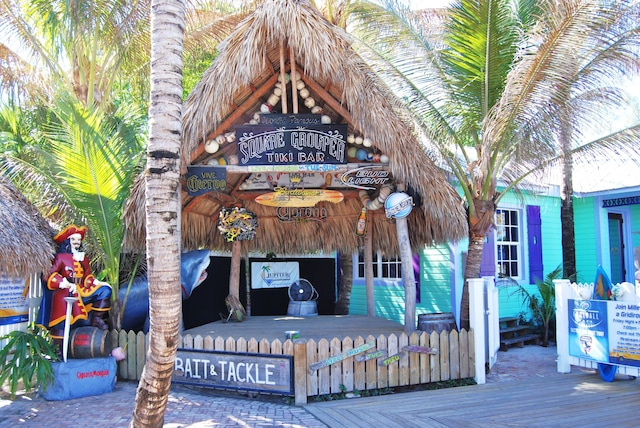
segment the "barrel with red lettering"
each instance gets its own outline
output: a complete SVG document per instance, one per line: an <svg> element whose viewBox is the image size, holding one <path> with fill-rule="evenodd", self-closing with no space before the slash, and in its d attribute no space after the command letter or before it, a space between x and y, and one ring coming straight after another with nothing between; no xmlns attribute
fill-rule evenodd
<svg viewBox="0 0 640 428"><path fill-rule="evenodd" d="M77 359L99 358L111 355L113 345L108 330L102 330L96 327L89 326L77 327L71 331L69 343L69 357Z"/></svg>

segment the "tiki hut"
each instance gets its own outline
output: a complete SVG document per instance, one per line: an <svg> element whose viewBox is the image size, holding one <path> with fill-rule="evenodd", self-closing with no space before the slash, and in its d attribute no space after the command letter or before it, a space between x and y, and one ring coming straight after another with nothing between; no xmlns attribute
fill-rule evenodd
<svg viewBox="0 0 640 428"><path fill-rule="evenodd" d="M49 271L55 252L55 246L52 238L54 234L52 229L34 206L12 185L6 181L0 180L0 238L4 244L0 248L0 273L13 278L25 278L32 274Z"/></svg>
<svg viewBox="0 0 640 428"><path fill-rule="evenodd" d="M364 204L367 208L366 233L371 239L372 249L393 257L400 252L394 220L387 217L381 203L390 191L402 190L413 198L414 207L407 219L412 249L465 237L467 229L465 212L458 195L418 141L411 122L395 97L352 48L349 35L326 20L317 9L304 0L270 0L257 7L219 46L219 54L184 103L182 222L183 249L207 248L230 251L230 236L220 232L221 210L237 207L254 214L258 224L254 238L242 241L242 253L259 252L285 255L319 251L355 252L363 245L363 238L354 232ZM276 130L281 125L291 131L308 124L346 129L343 163L321 164L311 151L291 153L259 160L258 164L244 163L248 149L257 151L253 161L269 148L267 143L251 148L252 127L269 126ZM260 196L277 191L302 194L308 189L339 191L340 201L334 204L330 198L305 209L283 206L275 207L259 203ZM127 248L144 249L145 236L144 183L139 179L126 208ZM211 185L212 190L195 196L189 189L190 169L195 166L223 167L223 185ZM360 167L381 179L364 189L346 184Z"/></svg>

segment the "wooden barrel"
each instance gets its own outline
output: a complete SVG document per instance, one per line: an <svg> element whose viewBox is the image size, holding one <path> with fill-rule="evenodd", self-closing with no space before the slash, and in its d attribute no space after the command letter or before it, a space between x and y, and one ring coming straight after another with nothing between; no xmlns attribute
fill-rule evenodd
<svg viewBox="0 0 640 428"><path fill-rule="evenodd" d="M434 331L438 333L445 331L457 330L457 327L454 315L451 313L431 313L429 314L422 314L418 315L418 330L424 331L430 333Z"/></svg>
<svg viewBox="0 0 640 428"><path fill-rule="evenodd" d="M69 347L69 357L77 359L99 358L109 356L113 348L112 342L109 337L109 330L102 330L96 327L88 326L84 326L73 329L70 334Z"/></svg>

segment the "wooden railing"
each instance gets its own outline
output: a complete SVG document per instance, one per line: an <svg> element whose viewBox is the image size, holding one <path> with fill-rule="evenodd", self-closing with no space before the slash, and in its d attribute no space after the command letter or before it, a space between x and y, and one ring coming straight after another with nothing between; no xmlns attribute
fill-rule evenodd
<svg viewBox="0 0 640 428"><path fill-rule="evenodd" d="M278 355L292 355L294 360L295 404L305 404L308 397L351 391L362 391L430 383L475 377L475 359L473 329L429 334L418 330L411 334L385 335L339 339L322 339L318 341L303 339L281 341L277 339L272 341L240 338L207 337L186 335L181 337L180 348L199 350L254 353ZM114 346L126 346L126 359L118 363L118 378L128 380L139 380L144 366L148 342L145 334L121 331L111 331L111 339ZM380 350L379 357L366 360L352 356L344 357L351 351L366 344L368 354Z"/></svg>

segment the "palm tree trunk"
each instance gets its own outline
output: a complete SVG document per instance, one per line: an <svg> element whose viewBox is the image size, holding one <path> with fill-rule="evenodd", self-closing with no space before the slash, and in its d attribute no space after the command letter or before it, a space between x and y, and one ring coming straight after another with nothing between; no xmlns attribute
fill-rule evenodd
<svg viewBox="0 0 640 428"><path fill-rule="evenodd" d="M149 342L145 364L137 390L131 427L162 427L172 378L178 343L181 315L180 260L181 223L180 178L180 146L182 131L181 115L182 103L182 57L186 6L183 1L153 0L151 19L152 30L151 85L149 117L150 131L147 166L146 196L147 260L148 270L150 321Z"/></svg>
<svg viewBox="0 0 640 428"><path fill-rule="evenodd" d="M473 210L469 210L469 242L467 258L464 274L464 280L460 314L460 327L469 330L470 325L469 318L469 293L467 280L471 278L479 278L480 274L482 258L486 236L488 231L493 227L496 205L493 199L489 200L475 199L473 201L474 205Z"/></svg>
<svg viewBox="0 0 640 428"><path fill-rule="evenodd" d="M562 184L561 201L561 216L562 238L563 272L563 278L573 278L576 273L575 240L573 200L572 169L572 156L568 144L563 141L562 145L564 153L562 165L563 180ZM563 132L563 140L568 140Z"/></svg>

